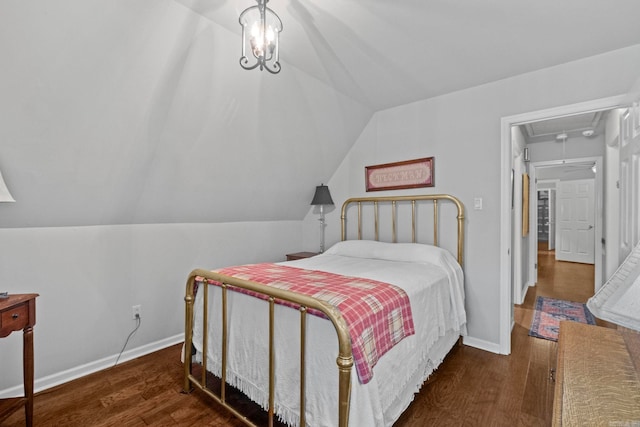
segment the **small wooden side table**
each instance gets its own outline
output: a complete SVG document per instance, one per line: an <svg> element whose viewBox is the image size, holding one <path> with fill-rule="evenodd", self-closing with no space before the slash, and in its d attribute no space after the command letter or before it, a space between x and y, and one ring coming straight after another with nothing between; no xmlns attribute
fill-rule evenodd
<svg viewBox="0 0 640 427"><path fill-rule="evenodd" d="M289 261L307 258L312 257L319 254L316 252L298 252L294 253L286 254L286 260Z"/></svg>
<svg viewBox="0 0 640 427"><path fill-rule="evenodd" d="M24 405L25 410L26 426L31 427L33 423L33 393L34 371L33 330L36 320L35 300L38 294L11 294L8 298L0 299L0 338L6 337L15 331L23 330L23 366L24 396L5 399L0 399L0 423Z"/></svg>

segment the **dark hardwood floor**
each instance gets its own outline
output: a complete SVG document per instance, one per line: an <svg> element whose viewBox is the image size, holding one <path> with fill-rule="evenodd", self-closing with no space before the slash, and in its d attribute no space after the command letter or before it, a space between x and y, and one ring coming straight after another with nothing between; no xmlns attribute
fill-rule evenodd
<svg viewBox="0 0 640 427"><path fill-rule="evenodd" d="M593 294L593 265L555 262L553 253L542 248L539 252L539 281L536 287L530 288L523 304L514 308L515 325L512 335L512 354L507 357L465 346L456 346L438 369L429 379L411 405L395 425L399 427L448 426L550 426L554 384L550 379L550 369L555 366L556 343L528 336L536 296L540 295L584 302ZM239 426L243 425L198 391L188 395L181 393L182 371L179 354L182 346L174 346L37 394L35 398L35 426ZM20 410L1 424L12 427L24 425L24 414Z"/></svg>

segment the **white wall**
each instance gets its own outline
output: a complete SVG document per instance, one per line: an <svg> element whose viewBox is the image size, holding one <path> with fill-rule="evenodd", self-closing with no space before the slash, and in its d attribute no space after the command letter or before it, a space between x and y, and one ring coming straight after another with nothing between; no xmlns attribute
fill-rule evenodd
<svg viewBox="0 0 640 427"><path fill-rule="evenodd" d="M335 202L340 204L346 197L364 195L364 166L427 156L435 156L435 188L416 191L400 191L396 193L451 193L459 197L467 207L466 229L467 243L465 256L466 296L470 336L466 342L495 351L499 349L500 278L499 269L500 197L501 117L586 101L625 93L640 74L640 45L538 71L376 113L332 178L329 183ZM327 244L339 240L339 208L327 216ZM313 243L314 216L308 216L305 225L305 245L313 248ZM483 197L484 210L472 210L474 197Z"/></svg>
<svg viewBox="0 0 640 427"><path fill-rule="evenodd" d="M112 364L136 323L132 318L131 305L142 304L142 325L128 344L128 349L141 349L142 353L183 340L185 279L193 268L215 268L243 263L284 261L286 253L298 251L301 246L301 221L296 221L205 224L172 224L6 229L0 229L0 282L3 291L14 293L37 293L37 322L34 330L36 390ZM2 373L0 380L0 396L8 394L19 395L22 381L22 334L15 333L1 341L0 350Z"/></svg>
<svg viewBox="0 0 640 427"><path fill-rule="evenodd" d="M512 146L512 161L514 173L514 197L512 215L513 213L512 222L513 273L513 290L512 299L515 304L521 304L526 296L527 287L529 286L529 264L528 260L530 236L536 233L537 224L529 224L529 233L524 237L522 232L523 226L523 174L528 173L527 165L524 161L524 151L526 144L524 136L520 127L515 126L511 128ZM529 209L536 209L537 198L529 197ZM530 182L530 190L535 184Z"/></svg>

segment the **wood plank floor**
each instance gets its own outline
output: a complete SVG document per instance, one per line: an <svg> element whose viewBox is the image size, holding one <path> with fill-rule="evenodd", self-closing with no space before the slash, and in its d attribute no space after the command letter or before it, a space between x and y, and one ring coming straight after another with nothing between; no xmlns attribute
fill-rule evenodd
<svg viewBox="0 0 640 427"><path fill-rule="evenodd" d="M537 295L584 302L593 294L593 265L555 262L553 253L542 248L539 252L539 281L536 287L530 289L523 304L514 308L515 325L512 335L512 354L507 357L465 346L456 346L436 372L422 388L415 400L395 425L399 427L447 426L547 426L551 424L553 384L549 377L550 369L555 366L556 343L527 336ZM243 425L198 392L187 395L181 394L182 368L179 357L180 346L174 346L37 394L35 398L35 426L239 426ZM20 410L2 423L2 426L24 426L24 414Z"/></svg>

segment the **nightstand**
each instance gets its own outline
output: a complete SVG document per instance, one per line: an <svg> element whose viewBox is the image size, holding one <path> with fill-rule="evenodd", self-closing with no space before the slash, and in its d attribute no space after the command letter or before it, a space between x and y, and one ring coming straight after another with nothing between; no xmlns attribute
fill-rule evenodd
<svg viewBox="0 0 640 427"><path fill-rule="evenodd" d="M312 257L319 254L316 252L296 252L298 253L294 253L286 254L286 260L289 261L307 258Z"/></svg>
<svg viewBox="0 0 640 427"><path fill-rule="evenodd" d="M0 399L0 423L15 411L24 406L25 410L26 426L33 426L33 390L34 372L33 343L33 327L36 322L35 300L38 294L14 294L4 299L0 299L0 338L8 337L14 331L23 330L23 364L24 396L4 399Z"/></svg>

